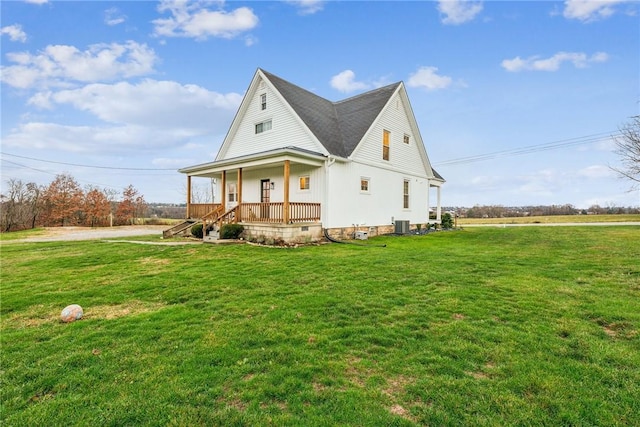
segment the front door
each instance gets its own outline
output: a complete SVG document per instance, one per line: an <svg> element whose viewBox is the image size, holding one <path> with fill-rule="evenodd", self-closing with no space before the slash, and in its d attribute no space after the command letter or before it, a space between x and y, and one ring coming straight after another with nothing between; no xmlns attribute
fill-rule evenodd
<svg viewBox="0 0 640 427"><path fill-rule="evenodd" d="M269 211L270 195L271 183L269 179L262 179L261 182L261 200L260 198L261 203L260 216L262 218L269 218Z"/></svg>

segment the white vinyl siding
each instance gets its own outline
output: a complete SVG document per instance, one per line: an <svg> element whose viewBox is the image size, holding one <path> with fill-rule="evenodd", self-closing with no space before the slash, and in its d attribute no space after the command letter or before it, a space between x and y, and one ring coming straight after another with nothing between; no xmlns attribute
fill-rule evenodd
<svg viewBox="0 0 640 427"><path fill-rule="evenodd" d="M367 163L400 169L408 173L426 175L425 168L417 144L413 143L405 143L405 135L411 141L418 141L412 130L407 114L412 114L405 107L400 97L396 94L389 104L393 107L385 109L379 119L369 131L352 156L356 160L360 160ZM389 160L383 160L383 134L385 130L389 132L390 139L389 144Z"/></svg>
<svg viewBox="0 0 640 427"><path fill-rule="evenodd" d="M409 174L403 174L374 166L353 162L342 163L336 162L328 169L330 189L340 191L330 191L326 210L323 204L323 226L328 228L349 227L355 224L365 224L369 226L392 225L391 220L409 220L411 224L421 223L425 224L428 219L427 207L428 181L424 176L413 176ZM404 200L403 187L404 179L410 181L410 209L403 209ZM369 193L361 192L361 181L364 177L369 179Z"/></svg>
<svg viewBox="0 0 640 427"><path fill-rule="evenodd" d="M245 111L239 111L234 126L235 133L228 136L229 140L225 142L226 146L224 154L218 160L233 158L290 146L322 153L325 149L314 140L298 118L282 100L279 94L273 90L269 84L265 83L263 88L258 89L256 84L256 91L245 98L245 102L250 102ZM262 123L268 120L272 120L272 127L270 131L256 134L256 124ZM262 99L261 94L266 94L267 108L262 111Z"/></svg>

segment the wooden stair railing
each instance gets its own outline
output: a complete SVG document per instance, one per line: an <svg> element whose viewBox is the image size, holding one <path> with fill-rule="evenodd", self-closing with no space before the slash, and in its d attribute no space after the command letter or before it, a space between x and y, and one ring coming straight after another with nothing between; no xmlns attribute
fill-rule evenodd
<svg viewBox="0 0 640 427"><path fill-rule="evenodd" d="M233 206L235 207L229 209L223 214L219 216L216 222L221 226L222 224L229 223L233 223L237 222L237 212L239 208L239 206Z"/></svg>
<svg viewBox="0 0 640 427"><path fill-rule="evenodd" d="M169 238L181 233L185 231L191 227L200 221L188 219L168 229L163 231L163 238Z"/></svg>
<svg viewBox="0 0 640 427"><path fill-rule="evenodd" d="M203 224L203 236L206 236L207 230L207 223L209 223L213 224L217 222L219 217L223 212L223 207L220 205L215 208L215 209L204 215L201 219L201 220Z"/></svg>

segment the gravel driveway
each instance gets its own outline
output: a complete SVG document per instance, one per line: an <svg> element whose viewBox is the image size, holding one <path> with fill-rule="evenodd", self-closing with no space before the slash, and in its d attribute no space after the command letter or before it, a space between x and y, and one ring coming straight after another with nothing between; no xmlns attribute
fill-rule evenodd
<svg viewBox="0 0 640 427"><path fill-rule="evenodd" d="M146 226L127 226L105 227L94 228L88 227L51 227L45 228L45 234L40 235L18 240L10 241L5 242L41 242L64 241L97 240L137 236L150 235L155 235L162 236L162 231L170 227L165 225L150 225Z"/></svg>

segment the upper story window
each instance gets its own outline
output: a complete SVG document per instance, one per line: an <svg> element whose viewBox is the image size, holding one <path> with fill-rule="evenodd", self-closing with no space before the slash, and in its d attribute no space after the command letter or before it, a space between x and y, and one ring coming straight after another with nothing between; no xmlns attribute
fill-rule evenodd
<svg viewBox="0 0 640 427"><path fill-rule="evenodd" d="M310 177L308 176L301 176L299 179L299 186L300 190L309 190L310 186Z"/></svg>
<svg viewBox="0 0 640 427"><path fill-rule="evenodd" d="M260 97L261 103L261 110L266 110L267 106L267 97L266 93L262 93Z"/></svg>
<svg viewBox="0 0 640 427"><path fill-rule="evenodd" d="M272 123L271 119L266 121L262 122L255 125L255 133L258 134L272 129Z"/></svg>
<svg viewBox="0 0 640 427"><path fill-rule="evenodd" d="M409 144L410 142L410 138L408 134L404 134L403 141L405 144Z"/></svg>
<svg viewBox="0 0 640 427"><path fill-rule="evenodd" d="M383 130L383 149L382 156L383 160L389 160L390 142L390 132L387 130Z"/></svg>

